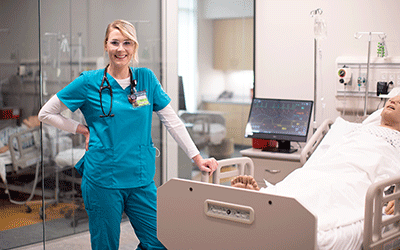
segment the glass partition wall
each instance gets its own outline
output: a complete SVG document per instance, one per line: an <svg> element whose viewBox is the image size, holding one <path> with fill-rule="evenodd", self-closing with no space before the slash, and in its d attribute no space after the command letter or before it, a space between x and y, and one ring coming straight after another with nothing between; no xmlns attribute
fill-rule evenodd
<svg viewBox="0 0 400 250"><path fill-rule="evenodd" d="M129 1L107 0L4 0L0 4L0 157L0 171L2 179L0 183L0 249L10 249L57 238L88 230L87 216L84 207L80 188L81 178L73 167L84 153L84 138L38 122L37 113L42 105L79 75L83 71L104 68L108 60L104 50L103 41L107 24L117 19L125 19L134 24L137 30L139 46L139 64L135 66L151 68L161 82L161 0L137 0ZM155 147L162 151L161 128L158 117L153 116L152 135ZM79 111L73 113L66 110L63 115L84 123L84 118ZM158 186L161 182L161 156L156 161L156 172L155 181Z"/></svg>
<svg viewBox="0 0 400 250"><path fill-rule="evenodd" d="M41 146L40 129L38 121L35 117L40 107L39 39L38 0L5 0L0 2L0 147L0 171L1 175L0 186L0 249L7 249L37 242L42 241L43 237L43 220L40 214L43 196L49 200L55 197L54 179L52 174L47 175L43 174L41 166ZM51 155L50 148L46 148L46 159ZM50 163L46 160L46 166ZM32 236L28 236L30 232Z"/></svg>
<svg viewBox="0 0 400 250"><path fill-rule="evenodd" d="M180 93L179 113L195 143L203 157L214 157L218 160L226 158L241 156L240 150L251 147L252 143L251 139L244 138L244 133L250 109L254 79L253 67L254 15L254 5L253 0L230 1L222 0L179 0L178 45L178 73L180 77ZM178 157L179 162L178 177L187 179L200 180L201 176L198 170L179 148Z"/></svg>

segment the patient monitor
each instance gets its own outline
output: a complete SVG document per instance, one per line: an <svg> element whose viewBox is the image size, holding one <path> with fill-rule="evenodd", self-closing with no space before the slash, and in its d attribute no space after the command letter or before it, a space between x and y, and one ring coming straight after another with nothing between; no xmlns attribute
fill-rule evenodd
<svg viewBox="0 0 400 250"><path fill-rule="evenodd" d="M297 150L292 148L289 142L293 141L302 142L306 142L307 140L312 110L313 101L309 100L291 100L279 99L253 98L248 120L245 130L245 137L250 138L273 140L278 141L278 148L265 148L262 150L266 151L291 153Z"/></svg>

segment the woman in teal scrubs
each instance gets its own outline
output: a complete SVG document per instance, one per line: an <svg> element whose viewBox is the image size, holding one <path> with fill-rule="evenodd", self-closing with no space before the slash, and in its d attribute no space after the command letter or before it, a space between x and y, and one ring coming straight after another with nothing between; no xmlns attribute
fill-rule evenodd
<svg viewBox="0 0 400 250"><path fill-rule="evenodd" d="M138 44L134 25L120 19L108 25L104 42L104 47L109 56L110 62L105 69L84 72L77 78L54 96L44 105L39 114L40 120L64 130L85 135L86 141L86 155L75 165L82 177L82 192L86 209L89 216L89 226L91 237L92 249L118 249L121 217L123 212L127 214L140 242L138 249L164 249L163 245L157 240L156 225L156 187L153 179L155 172L155 148L152 142L151 134L152 112L156 112L160 119L174 138L199 168L212 174L218 165L215 159L203 159L188 134L183 124L169 105L170 99L151 70L144 68L133 68L129 66L132 60L137 61ZM85 118L87 126L60 115L67 108L72 111L80 109Z"/></svg>

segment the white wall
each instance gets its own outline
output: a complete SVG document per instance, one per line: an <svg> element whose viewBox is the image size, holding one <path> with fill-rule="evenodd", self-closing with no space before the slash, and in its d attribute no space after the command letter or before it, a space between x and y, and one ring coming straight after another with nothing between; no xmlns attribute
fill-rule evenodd
<svg viewBox="0 0 400 250"><path fill-rule="evenodd" d="M256 22L256 44L255 51L256 55L255 72L255 93L257 97L273 98L314 99L314 18L310 17L310 12L318 8L323 10L322 18L326 20L328 33L327 38L319 43L322 57L320 61L320 77L317 88L317 123L319 124L326 118L335 119L339 114L335 107L335 85L337 81L335 59L340 56L364 56L366 62L367 54L368 38L364 37L358 40L353 37L356 32L387 32L387 45L390 56L400 56L400 26L395 24L400 23L400 0L387 0L383 2L379 0L338 0L334 1L320 0L255 0L256 10L255 16ZM377 37L373 37L371 48L371 56L376 56ZM324 98L325 110L322 106L321 98Z"/></svg>

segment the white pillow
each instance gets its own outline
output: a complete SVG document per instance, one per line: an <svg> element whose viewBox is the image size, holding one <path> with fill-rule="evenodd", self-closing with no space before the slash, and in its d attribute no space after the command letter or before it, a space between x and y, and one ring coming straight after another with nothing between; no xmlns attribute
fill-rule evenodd
<svg viewBox="0 0 400 250"><path fill-rule="evenodd" d="M384 108L381 108L375 111L365 119L362 123L363 124L367 124L380 125L381 121L381 113L383 109Z"/></svg>

